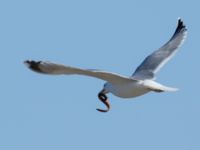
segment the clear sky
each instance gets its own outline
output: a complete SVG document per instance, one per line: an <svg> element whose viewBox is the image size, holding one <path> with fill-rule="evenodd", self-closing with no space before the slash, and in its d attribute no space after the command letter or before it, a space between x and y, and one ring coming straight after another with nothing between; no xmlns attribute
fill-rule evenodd
<svg viewBox="0 0 200 150"><path fill-rule="evenodd" d="M89 0L79 0L69 1L61 0L36 0L32 1L22 0L9 0L0 2L0 64L1 70L0 87L1 91L0 98L0 150L103 150L148 150L200 150L200 109L199 89L200 75L199 66L200 62L199 33L200 22L199 17L200 12L199 8L200 2L193 0L188 1L178 0L161 1L157 0L146 1L142 0L103 0L99 1ZM30 71L24 66L23 61L27 59L42 60L47 60L83 68L101 69L123 74L129 76L148 54L160 47L170 38L176 27L178 17L182 18L188 29L188 37L178 53L158 74L157 81L169 86L176 87L181 90L173 93L150 93L139 98L125 100L108 94L113 109L108 113L98 113L95 108L104 108L97 98L97 94L102 88L104 81L86 77L76 76L50 76L38 74Z"/></svg>

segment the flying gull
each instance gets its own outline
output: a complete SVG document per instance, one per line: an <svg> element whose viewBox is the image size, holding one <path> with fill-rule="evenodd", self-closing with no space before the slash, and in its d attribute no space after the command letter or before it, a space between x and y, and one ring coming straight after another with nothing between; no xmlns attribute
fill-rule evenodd
<svg viewBox="0 0 200 150"><path fill-rule="evenodd" d="M39 61L27 60L24 62L30 69L39 73L49 74L54 75L73 75L71 74L84 75L93 77L107 81L106 82L103 87L103 89L99 92L98 97L105 105L107 109L96 109L101 112L106 112L110 110L110 105L106 94L111 93L118 97L125 98L131 98L143 95L151 91L156 92L176 91L178 89L165 86L155 81L155 76L158 71L171 59L178 50L178 49L182 44L187 35L187 31L186 27L181 19L178 19L177 27L173 35L169 41L160 48L145 58L143 62L136 69L132 76L130 77L110 72L93 69L81 69L76 67L66 66L61 64L53 63L46 61Z"/></svg>

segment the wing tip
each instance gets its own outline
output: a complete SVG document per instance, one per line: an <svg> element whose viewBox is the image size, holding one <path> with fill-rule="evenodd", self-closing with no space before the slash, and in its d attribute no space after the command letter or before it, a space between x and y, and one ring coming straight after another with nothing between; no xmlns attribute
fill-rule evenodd
<svg viewBox="0 0 200 150"><path fill-rule="evenodd" d="M179 16L178 18L177 31L177 32L182 30L182 28L185 32L187 30L186 26L183 21Z"/></svg>
<svg viewBox="0 0 200 150"><path fill-rule="evenodd" d="M186 38L187 33L187 29L186 26L181 18L179 16L177 26L175 31L171 39L172 39L180 33L184 34Z"/></svg>
<svg viewBox="0 0 200 150"><path fill-rule="evenodd" d="M45 73L40 69L39 65L41 64L41 61L27 60L25 60L24 63L27 67L33 71L40 73Z"/></svg>

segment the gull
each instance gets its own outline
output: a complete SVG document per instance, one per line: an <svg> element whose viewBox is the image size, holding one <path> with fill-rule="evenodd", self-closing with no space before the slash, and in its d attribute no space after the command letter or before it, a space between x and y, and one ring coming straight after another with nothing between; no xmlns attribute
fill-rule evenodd
<svg viewBox="0 0 200 150"><path fill-rule="evenodd" d="M45 74L58 75L74 75L72 74L80 75L84 75L97 78L106 81L104 85L102 90L99 92L98 96L99 100L105 104L106 109L97 109L98 111L103 112L108 112L110 109L110 104L108 98L106 94L110 93L121 98L131 98L143 95L151 91L156 92L168 92L177 91L178 89L165 86L155 81L155 76L158 71L174 56L180 46L181 46L185 39L187 34L187 30L182 20L179 17L176 29L173 35L169 41L160 48L145 58L143 62L138 66L132 76L125 76L118 74L110 72L94 69L83 69L75 67L67 66L60 64L54 63L47 61L39 61L27 60L23 62L28 66L28 68L36 72Z"/></svg>

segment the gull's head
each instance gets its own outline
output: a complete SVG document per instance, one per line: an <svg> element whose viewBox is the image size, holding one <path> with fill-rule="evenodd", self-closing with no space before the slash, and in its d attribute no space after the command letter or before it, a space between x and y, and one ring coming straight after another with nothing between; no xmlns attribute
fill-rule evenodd
<svg viewBox="0 0 200 150"><path fill-rule="evenodd" d="M107 81L104 85L103 89L104 91L104 93L108 93L112 91L112 84L108 82Z"/></svg>

